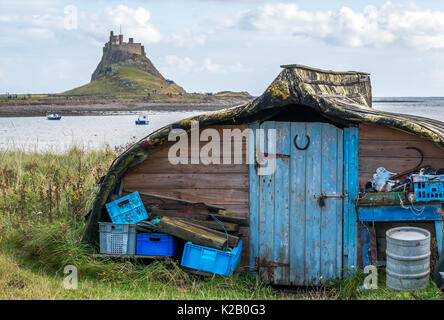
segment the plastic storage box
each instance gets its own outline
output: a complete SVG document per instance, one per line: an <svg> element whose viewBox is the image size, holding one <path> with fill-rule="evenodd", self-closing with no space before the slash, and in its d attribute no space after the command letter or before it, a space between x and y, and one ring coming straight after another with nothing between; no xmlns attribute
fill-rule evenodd
<svg viewBox="0 0 444 320"><path fill-rule="evenodd" d="M136 228L135 224L120 224L105 222L99 222L100 242L100 254L123 255L131 255L135 254L136 244Z"/></svg>
<svg viewBox="0 0 444 320"><path fill-rule="evenodd" d="M139 255L162 256L174 256L176 252L176 239L172 236L167 234L157 233L141 233L137 235L136 254Z"/></svg>
<svg viewBox="0 0 444 320"><path fill-rule="evenodd" d="M419 175L412 175L412 179L414 187L415 199L417 201L422 201L426 202L433 201L444 201L444 176Z"/></svg>
<svg viewBox="0 0 444 320"><path fill-rule="evenodd" d="M106 204L106 207L112 222L115 223L128 223L133 224L139 222L148 218L148 215L141 199L138 192L135 192L112 202Z"/></svg>
<svg viewBox="0 0 444 320"><path fill-rule="evenodd" d="M182 266L207 272L221 275L230 276L239 265L241 257L242 245L242 241L240 240L237 247L232 250L231 252L218 250L193 244L189 241L185 245L181 262Z"/></svg>

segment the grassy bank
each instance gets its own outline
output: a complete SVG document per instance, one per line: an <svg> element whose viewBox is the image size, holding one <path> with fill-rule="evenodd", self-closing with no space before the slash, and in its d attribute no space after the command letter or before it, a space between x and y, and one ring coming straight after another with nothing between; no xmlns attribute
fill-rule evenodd
<svg viewBox="0 0 444 320"><path fill-rule="evenodd" d="M204 279L185 273L175 261L157 262L145 265L129 261L123 262L93 258L94 249L82 244L80 240L85 223L84 216L90 208L97 188L97 181L103 176L119 150L105 150L86 153L78 149L72 149L68 152L60 155L17 152L0 153L0 299L234 299L238 300L245 299L442 299L442 294L431 281L428 288L419 292L394 292L384 289L384 276L382 272L379 280L381 289L359 292L358 288L363 282L363 274L337 282L333 286L298 290L282 290L261 284L257 279L241 273L228 278L218 277ZM63 284L65 265L74 265L78 268L79 281L77 290L65 290Z"/></svg>

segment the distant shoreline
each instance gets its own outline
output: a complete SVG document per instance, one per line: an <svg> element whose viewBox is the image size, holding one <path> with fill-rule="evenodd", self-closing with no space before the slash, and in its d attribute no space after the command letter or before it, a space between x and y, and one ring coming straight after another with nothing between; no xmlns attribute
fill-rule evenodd
<svg viewBox="0 0 444 320"><path fill-rule="evenodd" d="M142 111L172 112L209 111L214 111L246 103L252 100L240 100L236 99L231 101L205 102L140 102L119 102L99 103L56 105L43 104L33 105L6 105L0 106L0 117L33 117L44 116L48 113L56 113L63 116L89 116L125 114L136 114Z"/></svg>
<svg viewBox="0 0 444 320"><path fill-rule="evenodd" d="M422 103L426 101L422 100L374 100L371 102L376 103L410 103L417 102Z"/></svg>

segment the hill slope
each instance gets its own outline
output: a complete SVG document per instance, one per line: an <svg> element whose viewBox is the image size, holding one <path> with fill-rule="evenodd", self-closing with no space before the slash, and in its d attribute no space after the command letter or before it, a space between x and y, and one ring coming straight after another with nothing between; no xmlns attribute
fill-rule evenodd
<svg viewBox="0 0 444 320"><path fill-rule="evenodd" d="M100 80L93 80L89 83L80 87L65 92L62 94L71 95L101 95L124 94L145 94L152 93L165 94L169 93L174 94L186 93L184 89L173 82L162 78L157 77L143 70L133 67L125 67L121 66L111 75Z"/></svg>

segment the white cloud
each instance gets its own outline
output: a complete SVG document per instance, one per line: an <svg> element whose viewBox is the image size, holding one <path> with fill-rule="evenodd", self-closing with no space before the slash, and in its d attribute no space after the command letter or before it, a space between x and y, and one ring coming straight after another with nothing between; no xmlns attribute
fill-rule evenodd
<svg viewBox="0 0 444 320"><path fill-rule="evenodd" d="M336 11L309 11L301 10L298 5L289 3L267 4L255 9L246 11L239 15L235 24L228 23L242 29L310 37L339 45L355 47L381 45L398 42L405 45L423 49L444 48L444 11L434 11L422 8L414 4L403 5L387 2L378 8L374 6L368 6L361 12L357 12L345 6Z"/></svg>
<svg viewBox="0 0 444 320"><path fill-rule="evenodd" d="M90 14L82 13L79 20L79 27L80 31L85 31L103 39L103 35L108 33L110 29L115 29L117 33L121 24L123 28L122 33L134 37L135 41L145 43L155 43L162 40L162 35L152 24L148 23L151 17L150 11L142 7L134 9L121 4L115 7L106 7L103 12Z"/></svg>
<svg viewBox="0 0 444 320"><path fill-rule="evenodd" d="M221 65L213 62L211 58L206 58L203 61L202 65L201 63L201 70L206 71L213 73L220 73L224 72Z"/></svg>
<svg viewBox="0 0 444 320"><path fill-rule="evenodd" d="M239 63L236 63L230 66L226 67L218 63L215 63L211 58L205 57L202 61L197 62L188 57L181 57L173 55L169 55L164 58L164 64L160 66L160 69L167 74L172 73L179 73L183 74L200 72L211 73L218 73L220 74L228 72L226 71L235 72L241 72L245 71L243 64Z"/></svg>
<svg viewBox="0 0 444 320"><path fill-rule="evenodd" d="M162 35L149 21L151 17L150 11L142 7L132 8L123 5L119 5L115 7L105 7L101 12L85 12L78 9L78 28L71 30L64 30L64 23L65 16L63 9L58 11L50 8L45 8L42 13L36 14L8 15L0 15L0 22L5 24L12 31L6 35L15 40L18 37L24 41L28 39L52 39L58 34L64 36L68 35L64 32L68 32L72 35L103 46L103 40L110 30L114 29L117 34L120 24L123 28L122 32L126 35L131 35L137 42L148 43L154 43L162 40Z"/></svg>
<svg viewBox="0 0 444 320"><path fill-rule="evenodd" d="M188 73L192 71L195 67L195 63L188 57L186 57L182 58L174 55L169 55L165 57L165 60L166 68L173 70L176 70L182 73Z"/></svg>
<svg viewBox="0 0 444 320"><path fill-rule="evenodd" d="M167 40L167 42L169 42L178 46L183 47L188 47L190 48L195 46L196 45L201 45L205 44L205 43L207 36L206 34L198 34L194 33L189 29L186 29L175 32L172 33Z"/></svg>

